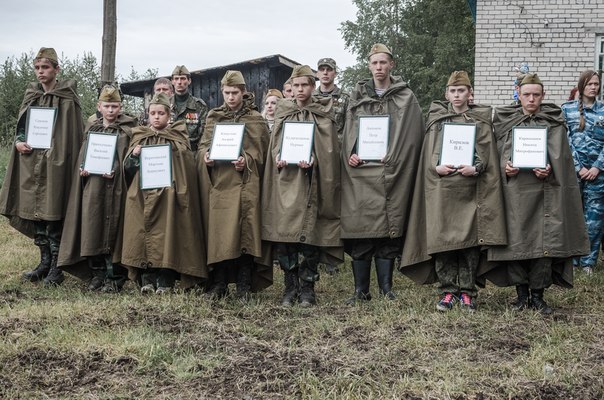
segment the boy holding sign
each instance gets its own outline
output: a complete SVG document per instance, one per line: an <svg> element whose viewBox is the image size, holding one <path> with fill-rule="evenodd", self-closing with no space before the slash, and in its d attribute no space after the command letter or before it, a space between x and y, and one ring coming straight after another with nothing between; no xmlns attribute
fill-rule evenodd
<svg viewBox="0 0 604 400"><path fill-rule="evenodd" d="M56 51L51 48L41 48L34 60L35 75L39 82L30 84L26 90L17 121L17 135L0 195L0 213L10 219L10 224L22 233L34 239L34 243L40 248L41 258L40 263L32 270L23 274L23 279L32 282L43 280L45 284L61 284L64 279L62 271L56 267L66 206L75 172L77 168L76 158L82 142L83 124L79 99L76 88L76 82L71 80L58 81L57 76L60 70Z"/></svg>
<svg viewBox="0 0 604 400"><path fill-rule="evenodd" d="M132 129L132 136L124 166L125 177L128 186L125 207L122 254L122 263L128 267L130 279L140 282L142 294L154 293L161 294L172 291L176 279L181 279L180 288L189 288L199 283L207 277L205 246L201 223L201 209L194 157L191 151L185 121L178 121L170 126L170 100L164 93L154 95L149 107L149 126Z"/></svg>
<svg viewBox="0 0 604 400"><path fill-rule="evenodd" d="M272 267L262 268L254 263L254 257L261 257L260 215L260 192L265 160L270 136L266 122L255 106L253 93L247 92L243 75L238 71L227 71L221 82L221 89L225 104L209 111L197 156L197 168L200 181L201 197L208 241L208 265L212 271L209 295L214 299L226 296L229 282L236 282L237 297L244 301L248 299L252 290L258 291L272 284ZM218 147L229 151L218 151Z"/></svg>
<svg viewBox="0 0 604 400"><path fill-rule="evenodd" d="M339 147L331 98L316 98L311 96L315 86L315 75L309 66L295 66L291 76L295 99L279 99L264 175L262 198L262 239L271 243L275 254L284 273L285 289L281 305L290 306L297 300L303 308L316 304L314 286L319 277L317 266L319 261L337 264L342 263L343 255L340 240L340 178ZM264 263L272 265L270 254L265 254ZM304 260L298 264L298 253L303 253ZM295 148L304 149L296 152Z"/></svg>
<svg viewBox="0 0 604 400"><path fill-rule="evenodd" d="M82 279L91 279L87 289L108 292L119 291L125 282L127 274L120 265L121 237L126 186L122 170L122 166L128 147L132 128L138 125L136 119L121 113L121 98L118 90L111 86L105 86L102 90L98 100L97 108L102 116L89 124L86 128L88 135L81 148L78 160L80 167L76 172L78 176L72 188L68 204L58 261L58 265L64 270Z"/></svg>
<svg viewBox="0 0 604 400"><path fill-rule="evenodd" d="M527 74L520 84L519 97L521 104L497 108L494 115L494 130L498 141L507 226L508 245L504 247L493 247L488 250L489 264L482 265L478 275L490 280L498 286L516 286L517 300L513 305L515 309L532 308L548 315L553 311L543 299L544 289L554 283L566 287L572 287L573 280L572 257L588 254L589 246L582 211L581 199L572 156L567 138L566 127L561 109L557 105L543 103L545 93L542 82L536 74ZM513 139L515 128L546 128L547 162L545 168L519 168L512 163L511 158L518 145ZM535 162L542 162L542 156L537 153Z"/></svg>
<svg viewBox="0 0 604 400"><path fill-rule="evenodd" d="M454 71L448 81L445 96L448 101L434 101L430 109L415 188L409 225L417 230L406 237L403 253L401 271L419 284L438 282L441 297L436 306L439 311L450 311L457 301L464 310L475 311L476 285L476 273L484 246L506 245L506 231L496 142L492 132L491 107L468 103L473 89L466 71ZM455 127L453 135L447 132Z"/></svg>

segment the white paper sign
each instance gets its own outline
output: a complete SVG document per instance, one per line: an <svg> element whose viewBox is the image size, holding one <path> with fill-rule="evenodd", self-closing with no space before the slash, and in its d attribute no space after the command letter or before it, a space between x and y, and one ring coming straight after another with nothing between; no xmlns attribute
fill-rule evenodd
<svg viewBox="0 0 604 400"><path fill-rule="evenodd" d="M288 121L283 123L283 133L280 160L287 161L288 164L296 164L301 161L305 161L310 163L315 124L311 122L300 122Z"/></svg>
<svg viewBox="0 0 604 400"><path fill-rule="evenodd" d="M461 165L474 166L475 137L476 135L476 124L443 123L443 127L441 156L439 165L452 165L456 168Z"/></svg>
<svg viewBox="0 0 604 400"><path fill-rule="evenodd" d="M91 174L111 174L113 170L113 164L115 159L116 147L118 135L116 134L109 134L98 132L89 132L87 136L87 144L83 169L87 171Z"/></svg>
<svg viewBox="0 0 604 400"><path fill-rule="evenodd" d="M357 147L357 154L360 159L366 161L372 161L370 160L381 161L386 155L388 150L389 136L389 116L359 116L359 127Z"/></svg>
<svg viewBox="0 0 604 400"><path fill-rule="evenodd" d="M50 149L51 145L57 108L35 107L30 107L28 111L26 129L26 142L31 148L44 149Z"/></svg>
<svg viewBox="0 0 604 400"><path fill-rule="evenodd" d="M513 142L511 159L513 167L518 168L545 168L547 164L547 127L513 127L512 138Z"/></svg>
<svg viewBox="0 0 604 400"><path fill-rule="evenodd" d="M141 189L153 189L166 187L170 187L172 183L171 152L171 144L161 145L143 146L139 157L140 161Z"/></svg>
<svg viewBox="0 0 604 400"><path fill-rule="evenodd" d="M234 161L239 158L241 151L242 140L244 132L245 124L241 123L217 124L215 125L209 157L210 160L217 160Z"/></svg>

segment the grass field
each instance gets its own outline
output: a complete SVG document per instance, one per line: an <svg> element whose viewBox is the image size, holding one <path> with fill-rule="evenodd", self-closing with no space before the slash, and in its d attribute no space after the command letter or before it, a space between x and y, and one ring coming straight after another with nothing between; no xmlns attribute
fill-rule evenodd
<svg viewBox="0 0 604 400"><path fill-rule="evenodd" d="M351 294L352 278L349 266L336 276L323 275L317 287L319 305L312 309L284 309L278 305L282 288L282 273L275 271L275 284L246 305L230 299L212 303L195 294L142 297L131 283L122 294L106 295L84 291L84 284L69 276L62 287L48 289L36 284L19 282L19 274L37 263L37 254L32 242L11 229L4 218L0 222L0 398L122 399L298 399L599 399L604 397L604 274L598 270L591 278L578 274L574 290L549 289L545 297L557 311L546 318L532 311L512 312L507 306L514 296L512 288L500 289L490 286L479 293L479 310L473 315L456 309L444 315L435 311L436 292L430 287L417 287L400 275L394 280L399 299L393 302L375 299L363 306L346 306L343 301Z"/></svg>

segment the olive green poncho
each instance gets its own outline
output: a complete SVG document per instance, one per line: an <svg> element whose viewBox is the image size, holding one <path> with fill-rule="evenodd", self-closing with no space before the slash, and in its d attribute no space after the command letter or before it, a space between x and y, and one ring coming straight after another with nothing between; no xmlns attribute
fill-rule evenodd
<svg viewBox="0 0 604 400"><path fill-rule="evenodd" d="M312 102L303 108L299 108L293 100L279 99L276 112L264 177L262 197L262 239L269 242L302 243L321 247L323 260L334 264L343 262L343 252L340 239L340 171L339 148L332 107L331 98L318 99L313 97ZM296 164L289 164L280 170L276 166L276 160L280 153L283 124L287 121L306 121L315 123L313 151L314 163L310 169L299 168ZM327 253L334 258L326 261Z"/></svg>
<svg viewBox="0 0 604 400"><path fill-rule="evenodd" d="M77 169L77 157L83 138L83 124L79 100L76 90L76 82L71 80L57 82L55 88L45 93L39 83L33 83L28 86L18 115L18 126L24 126L28 108L32 106L58 108L51 145L52 149L34 149L31 154L22 155L13 147L5 178L0 195L0 213L9 218L11 225L22 233L33 238L35 231L33 221L39 220L48 221L59 221L64 219L75 169Z"/></svg>
<svg viewBox="0 0 604 400"><path fill-rule="evenodd" d="M236 112L231 111L226 104L209 112L197 156L197 167L199 176L205 228L208 245L207 250L207 263L212 264L237 258L243 254L247 254L257 257L261 257L261 211L260 207L262 180L270 135L267 125L261 114L256 110L253 94L247 92L244 96L242 109ZM241 154L245 159L246 165L243 172L236 171L232 163L227 161L215 161L214 166L208 169L204 161L204 154L210 150L216 123L245 123L245 129L242 144ZM253 290L260 290L272 284L272 268L254 269L252 280ZM229 281L236 281L233 275Z"/></svg>
<svg viewBox="0 0 604 400"><path fill-rule="evenodd" d="M472 104L469 110L461 114L454 113L450 103L437 101L431 105L414 194L409 223L409 233L406 237L400 271L419 284L433 283L436 279L432 256L437 253L480 246L506 245L506 228L498 156L495 138L492 132L491 108ZM442 144L442 127L444 122L465 123L476 123L475 153L479 164L480 174L475 177L467 177L457 173L447 176L440 176L436 171L436 167L439 163Z"/></svg>
<svg viewBox="0 0 604 400"><path fill-rule="evenodd" d="M105 127L101 117L86 127L86 132L98 132L118 134L112 179L107 179L100 175L91 175L87 177L80 177L79 168L75 169L74 183L72 187L66 214L58 260L58 266L70 273L86 281L90 276L90 270L85 262L87 257L106 254L111 254L113 263L119 263L121 259L121 254L124 205L126 192L126 185L122 167L129 145L131 133L131 129L137 126L137 119L120 113L115 122ZM83 166L86 152L87 138L80 151L77 166Z"/></svg>
<svg viewBox="0 0 604 400"><path fill-rule="evenodd" d="M341 157L342 169L342 188L341 219L343 239L368 238L398 238L403 236L407 228L413 190L424 132L424 125L420 107L413 93L405 82L398 77L391 77L391 85L380 97L376 95L372 79L359 82L351 94L344 132ZM356 148L358 133L358 117L366 115L390 115L390 123L388 151L383 162L369 162L355 168L349 166L348 161L351 155L357 152Z"/></svg>
<svg viewBox="0 0 604 400"><path fill-rule="evenodd" d="M160 131L155 131L148 127L140 127L133 129L127 159L137 145L153 145L170 143L172 147L172 186L166 188L142 190L140 186L140 172L136 168L132 177L126 170L128 186L125 209L122 255L122 264L128 267L131 279L135 281L145 268L170 268L180 273L181 287L185 288L200 282L201 278L207 278L206 253L202 227L201 207L194 155L191 151L185 121L179 121Z"/></svg>
<svg viewBox="0 0 604 400"><path fill-rule="evenodd" d="M487 278L500 287L512 284L508 278L506 261L533 259L548 257L553 259L553 283L569 287L573 284L572 257L588 254L589 244L586 231L580 194L572 156L567 139L567 131L560 108L553 104L542 104L540 111L532 115L524 115L521 106L508 106L495 109L494 126L499 154L507 223L508 246L500 248L494 247L488 250L488 264L481 264L478 273L480 279ZM548 161L552 169L551 174L543 180L538 179L532 170L521 170L517 176L508 178L505 173L505 166L511 155L512 145L512 128L518 126L546 126L548 130Z"/></svg>

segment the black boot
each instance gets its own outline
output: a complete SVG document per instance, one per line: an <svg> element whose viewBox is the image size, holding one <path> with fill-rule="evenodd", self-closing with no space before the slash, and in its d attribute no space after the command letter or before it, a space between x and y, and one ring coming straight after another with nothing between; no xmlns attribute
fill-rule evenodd
<svg viewBox="0 0 604 400"><path fill-rule="evenodd" d="M354 305L358 300L367 301L371 300L371 295L369 289L370 285L371 265L371 261L359 260L352 260L352 266L355 288L354 295L345 302L349 305Z"/></svg>
<svg viewBox="0 0 604 400"><path fill-rule="evenodd" d="M512 308L518 311L524 310L528 307L529 299L529 288L527 284L517 285L516 287L517 297L516 301L512 304Z"/></svg>
<svg viewBox="0 0 604 400"><path fill-rule="evenodd" d="M282 306L287 307L291 307L295 303L298 298L299 287L298 272L298 268L295 268L291 270L284 270L284 292L282 300Z"/></svg>
<svg viewBox="0 0 604 400"><path fill-rule="evenodd" d="M227 296L228 292L227 283L227 272L228 265L222 265L218 264L220 265L216 265L212 272L212 284L210 290L206 293L206 297L212 300L216 300L221 299Z"/></svg>
<svg viewBox="0 0 604 400"><path fill-rule="evenodd" d="M381 294L388 300L394 300L396 297L392 289L393 272L394 264L394 260L375 258L375 262L377 277L378 284Z"/></svg>
<svg viewBox="0 0 604 400"><path fill-rule="evenodd" d="M174 270L166 268L160 268L157 273L157 285L156 294L167 294L173 291L178 274Z"/></svg>
<svg viewBox="0 0 604 400"><path fill-rule="evenodd" d="M251 283L252 271L253 263L243 262L238 266L237 274L236 287L236 297L243 301L248 301L251 297Z"/></svg>
<svg viewBox="0 0 604 400"><path fill-rule="evenodd" d="M553 309L547 305L543 298L544 289L531 289L531 295L530 304L531 308L540 311L542 314L547 315L551 314L553 311Z"/></svg>
<svg viewBox="0 0 604 400"><path fill-rule="evenodd" d="M103 287L101 288L101 292L106 293L116 293L121 291L124 285L128 278L128 274L126 269L118 264L113 264L112 259L112 255L105 255L104 263L105 261L106 274L106 278Z"/></svg>
<svg viewBox="0 0 604 400"><path fill-rule="evenodd" d="M315 282L313 281L300 280L300 291L299 302L300 306L305 308L310 307L316 304L316 300L314 288Z"/></svg>
<svg viewBox="0 0 604 400"><path fill-rule="evenodd" d="M43 279L47 276L50 269L51 261L51 256L50 247L47 243L46 245L39 245L40 253L40 263L33 270L26 272L22 274L22 279L26 281L35 282L39 281Z"/></svg>
<svg viewBox="0 0 604 400"><path fill-rule="evenodd" d="M64 280L64 275L61 269L57 267L57 259L58 253L53 253L55 254L51 254L51 262L50 269L47 276L44 279L44 285L48 286L55 285L60 285Z"/></svg>
<svg viewBox="0 0 604 400"><path fill-rule="evenodd" d="M106 269L104 261L104 256L94 256L88 258L88 262L92 273L92 278L87 289L91 291L96 291L100 289L103 285L106 277Z"/></svg>

